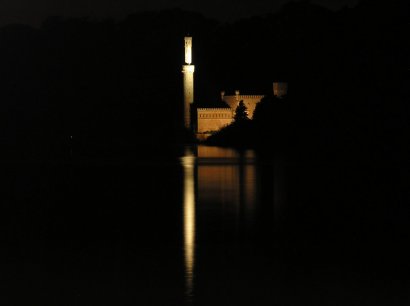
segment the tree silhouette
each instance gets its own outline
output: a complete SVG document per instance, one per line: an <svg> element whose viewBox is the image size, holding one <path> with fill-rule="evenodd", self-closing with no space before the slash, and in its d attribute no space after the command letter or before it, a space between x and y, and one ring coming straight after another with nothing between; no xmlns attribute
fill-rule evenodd
<svg viewBox="0 0 410 306"><path fill-rule="evenodd" d="M244 103L243 100L241 100L238 105L235 111L234 120L235 123L239 123L244 122L249 120L247 108Z"/></svg>

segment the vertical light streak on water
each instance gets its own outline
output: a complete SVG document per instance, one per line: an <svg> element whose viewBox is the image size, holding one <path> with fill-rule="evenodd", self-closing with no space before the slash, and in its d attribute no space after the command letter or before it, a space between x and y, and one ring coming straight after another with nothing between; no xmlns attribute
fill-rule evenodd
<svg viewBox="0 0 410 306"><path fill-rule="evenodd" d="M195 251L195 179L194 175L195 167L195 158L191 152L187 151L186 155L181 159L184 171L184 184L183 207L183 225L184 247L185 280L185 288L188 301L192 301L194 289Z"/></svg>

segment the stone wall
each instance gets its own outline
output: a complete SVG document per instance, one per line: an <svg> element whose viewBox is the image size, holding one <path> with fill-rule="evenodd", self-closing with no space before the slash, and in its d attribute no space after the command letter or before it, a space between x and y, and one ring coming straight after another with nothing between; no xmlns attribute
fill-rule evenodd
<svg viewBox="0 0 410 306"><path fill-rule="evenodd" d="M195 66L193 65L183 65L182 74L183 72L183 80L184 108L184 123L186 128L190 129L191 127L191 115L190 110L194 100L194 76Z"/></svg>
<svg viewBox="0 0 410 306"><path fill-rule="evenodd" d="M216 131L229 124L232 123L233 117L233 113L232 109L228 108L197 108L197 133L204 133Z"/></svg>
<svg viewBox="0 0 410 306"><path fill-rule="evenodd" d="M223 96L223 101L230 106L234 113L240 101L243 101L246 107L247 107L248 113L250 120L253 116L253 113L255 109L256 105L264 96L262 95L231 95L227 96Z"/></svg>

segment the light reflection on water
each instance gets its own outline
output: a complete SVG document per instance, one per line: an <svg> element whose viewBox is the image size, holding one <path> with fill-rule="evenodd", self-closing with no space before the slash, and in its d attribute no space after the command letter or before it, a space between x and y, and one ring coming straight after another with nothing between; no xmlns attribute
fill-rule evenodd
<svg viewBox="0 0 410 306"><path fill-rule="evenodd" d="M185 293L189 301L192 298L193 294L194 269L195 265L195 191L194 173L195 169L195 157L191 151L187 148L185 155L180 159L184 169L184 178L183 209L184 254L185 274Z"/></svg>
<svg viewBox="0 0 410 306"><path fill-rule="evenodd" d="M212 231L218 231L222 227L229 232L237 232L240 227L251 226L254 218L254 207L257 196L256 187L256 172L254 151L250 150L240 152L232 149L213 147L200 146L192 148L186 148L185 154L181 159L184 174L183 207L183 229L185 277L185 290L187 301L191 303L194 297L194 281L196 277L195 273L196 239L198 239L198 232L196 218L219 219L215 222L205 222L204 224L213 224L209 228L200 228L212 236ZM218 218L222 215L222 219Z"/></svg>
<svg viewBox="0 0 410 306"><path fill-rule="evenodd" d="M395 177L371 173L374 182L364 186L366 178L356 169L289 163L289 157L272 157L261 151L255 157L253 152L200 146L188 149L177 163L167 160L139 160L129 165L123 162L75 161L61 165L26 164L3 166L2 233L2 277L6 286L0 299L7 306L10 300L28 297L30 302L16 300L15 305L51 304L82 305L104 304L111 305L181 305L185 304L208 305L305 305L307 301L323 305L354 305L367 300L369 305L396 305L389 297L408 297L408 284L402 280L408 279L408 255L406 247L409 234L404 225L389 234L384 234L390 224L377 226L372 222L379 222L385 212L397 226L408 221L408 205L391 202L391 195L398 191L401 199L408 200L408 185L398 186L395 179L386 190L372 194L375 186L380 188ZM398 235L403 235L402 240L389 241ZM393 208L384 209L385 201ZM373 281L374 275L380 275L380 280ZM43 292L48 292L45 302Z"/></svg>

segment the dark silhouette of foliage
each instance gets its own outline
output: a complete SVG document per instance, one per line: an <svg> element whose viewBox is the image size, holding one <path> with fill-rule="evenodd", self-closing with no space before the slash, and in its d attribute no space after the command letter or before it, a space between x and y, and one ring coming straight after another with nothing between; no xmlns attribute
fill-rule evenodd
<svg viewBox="0 0 410 306"><path fill-rule="evenodd" d="M238 105L236 109L235 108L234 121L236 123L241 123L245 121L249 120L247 107L245 105L243 101L244 100L241 100Z"/></svg>
<svg viewBox="0 0 410 306"><path fill-rule="evenodd" d="M222 146L245 147L251 147L253 144L253 136L252 120L243 120L245 121L234 122L211 135L206 141L206 144Z"/></svg>

